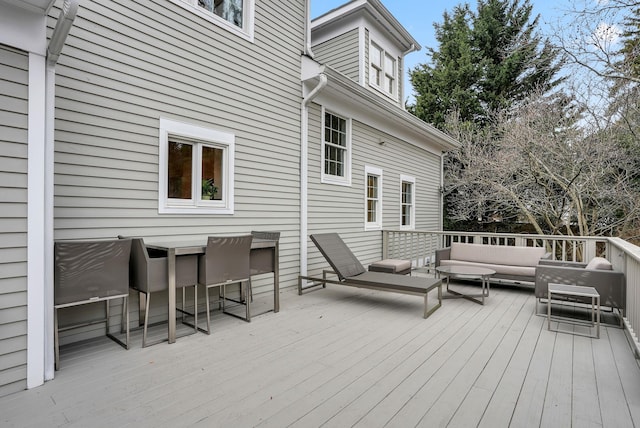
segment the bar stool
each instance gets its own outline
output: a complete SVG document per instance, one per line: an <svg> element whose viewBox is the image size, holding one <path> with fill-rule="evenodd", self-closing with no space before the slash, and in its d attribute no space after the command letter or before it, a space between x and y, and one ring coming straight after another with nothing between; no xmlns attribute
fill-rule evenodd
<svg viewBox="0 0 640 428"><path fill-rule="evenodd" d="M198 283L205 286L206 315L207 323L206 333L210 335L210 303L209 288L218 287L222 294L222 299L218 301L222 306L223 313L238 317L248 322L251 318L250 309L250 299L244 299L246 313L245 318L225 311L226 286L237 283L240 285L242 295L247 295L250 279L250 254L253 235L244 235L242 236L220 237L209 237L205 254L199 256L198 269Z"/></svg>

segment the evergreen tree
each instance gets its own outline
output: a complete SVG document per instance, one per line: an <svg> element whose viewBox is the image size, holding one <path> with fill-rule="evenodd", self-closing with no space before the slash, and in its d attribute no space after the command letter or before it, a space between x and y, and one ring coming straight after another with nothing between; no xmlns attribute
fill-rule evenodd
<svg viewBox="0 0 640 428"><path fill-rule="evenodd" d="M421 64L410 71L410 78L416 94L416 102L408 109L424 120L442 129L445 117L455 110L461 120L485 124L492 112L508 109L533 91L542 89L546 93L562 81L555 77L562 65L558 51L536 33L539 16L532 18L532 6L529 0L522 3L518 0L479 0L476 13L471 12L468 5L455 7L452 16L445 11L442 24L435 24L436 35L440 50L429 48L430 64Z"/></svg>

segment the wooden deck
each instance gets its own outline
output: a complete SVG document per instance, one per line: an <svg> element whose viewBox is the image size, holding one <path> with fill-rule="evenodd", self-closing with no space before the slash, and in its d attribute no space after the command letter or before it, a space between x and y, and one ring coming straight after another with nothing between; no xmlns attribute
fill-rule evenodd
<svg viewBox="0 0 640 428"><path fill-rule="evenodd" d="M42 387L0 398L0 426L7 427L118 427L122 426L283 427L351 427L411 426L488 427L584 427L588 426L623 427L640 426L640 369L622 330L608 325L602 329L600 340L547 331L545 318L534 315L535 300L531 291L494 287L485 307L462 299L448 300L427 321L422 318L422 298L332 285L299 297L292 290L282 293L281 313L261 315L247 323L228 316L216 316L212 336L201 334L180 338L174 345L160 344L141 350L139 333L135 335L132 350L126 351L107 339L62 348L60 372Z"/></svg>

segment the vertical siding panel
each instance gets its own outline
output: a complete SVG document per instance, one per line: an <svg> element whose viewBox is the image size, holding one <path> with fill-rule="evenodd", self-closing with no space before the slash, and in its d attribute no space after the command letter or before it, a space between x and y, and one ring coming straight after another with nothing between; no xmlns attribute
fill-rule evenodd
<svg viewBox="0 0 640 428"><path fill-rule="evenodd" d="M28 91L28 57L26 53L0 45L0 179L3 184L0 196L0 396L26 388L27 280L27 161Z"/></svg>

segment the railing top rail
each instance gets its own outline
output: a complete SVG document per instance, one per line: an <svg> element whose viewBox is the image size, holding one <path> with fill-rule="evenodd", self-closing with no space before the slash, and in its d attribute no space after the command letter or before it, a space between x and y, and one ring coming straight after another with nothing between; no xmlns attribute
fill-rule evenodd
<svg viewBox="0 0 640 428"><path fill-rule="evenodd" d="M633 244L620 238L608 238L609 243L617 248L621 250L629 257L633 259L638 263L640 263L640 247Z"/></svg>
<svg viewBox="0 0 640 428"><path fill-rule="evenodd" d="M484 237L486 236L523 238L524 237L532 239L563 240L590 241L605 241L618 238L612 238L601 236L584 236L562 235L546 235L522 233L505 233L483 232L444 231L422 230L383 229L383 232L396 233L407 233L444 235L457 236L455 235L474 236Z"/></svg>

